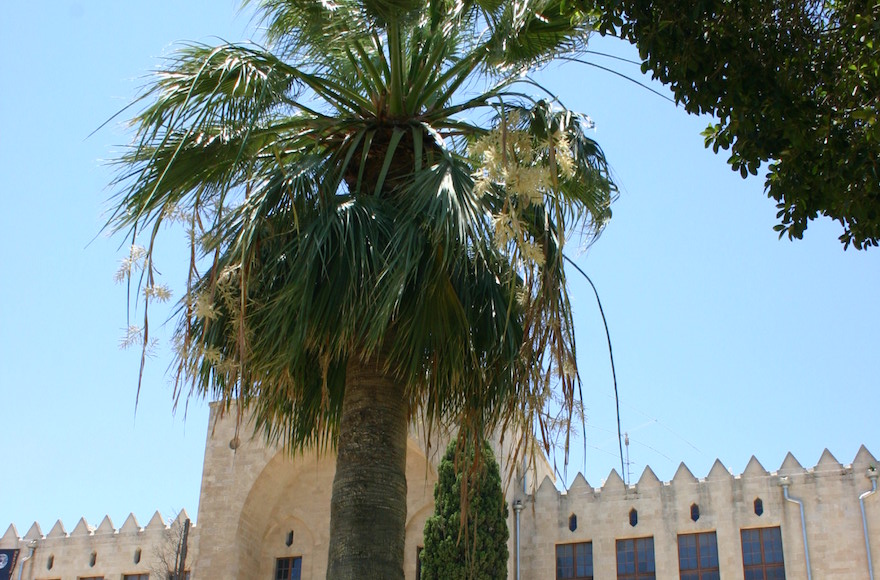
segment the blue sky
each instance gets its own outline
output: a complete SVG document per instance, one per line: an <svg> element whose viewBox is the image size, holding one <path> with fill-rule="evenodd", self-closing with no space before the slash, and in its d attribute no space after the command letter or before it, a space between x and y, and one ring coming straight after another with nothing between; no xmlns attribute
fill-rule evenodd
<svg viewBox="0 0 880 580"><path fill-rule="evenodd" d="M850 463L861 444L880 455L877 419L880 366L875 329L880 321L880 304L873 296L880 281L880 251L844 252L837 239L840 227L826 219L811 224L803 241L776 240L774 204L764 196L762 178L742 179L728 169L725 157L704 149L699 133L709 120L692 117L642 88L590 67L570 64L543 71L541 79L568 107L589 114L622 190L609 227L591 248L571 252L598 287L610 328L617 371L623 429L630 434L629 467L634 482L648 463L661 479L669 480L682 460L701 478L717 458L738 474L754 453L768 470L776 470L789 450L805 466L813 465L826 447L843 463ZM208 407L198 400L173 415L166 348L148 362L139 404L135 410L139 354L117 348L126 323L126 290L113 282L125 241L100 233L114 171L104 163L128 141L121 118L88 135L128 103L175 41L240 40L256 36L250 18L232 0L93 2L5 3L0 11L2 21L0 82L0 436L7 470L0 484L0 535L11 521L22 535L37 520L46 534L59 517L70 532L82 516L95 526L107 513L118 527L132 511L143 526L157 509L168 517L181 508L196 516ZM598 487L613 467L620 471L611 376L603 327L591 290L571 273L587 419L586 457L576 441L567 480L582 470L591 484ZM185 259L171 236L158 264L169 281L180 275ZM635 57L633 49L615 42L596 41L595 49ZM593 56L596 62L638 76L638 68Z"/></svg>

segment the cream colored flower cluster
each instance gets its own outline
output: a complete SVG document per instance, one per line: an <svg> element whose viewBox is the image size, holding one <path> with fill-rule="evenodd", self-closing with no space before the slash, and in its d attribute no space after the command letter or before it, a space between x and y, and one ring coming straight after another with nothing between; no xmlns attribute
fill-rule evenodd
<svg viewBox="0 0 880 580"><path fill-rule="evenodd" d="M476 141L470 148L470 155L480 164L475 176L475 191L480 195L501 193L505 197L502 209L492 216L496 245L503 250L513 246L525 262L541 266L544 262L543 250L528 232L520 212L531 205L542 205L557 192L560 180L570 179L574 175L575 167L570 145L566 135L561 131L557 131L546 139L538 139L523 129L519 114L513 111L498 127Z"/></svg>
<svg viewBox="0 0 880 580"><path fill-rule="evenodd" d="M118 283L125 281L130 277L133 272L142 269L147 255L147 250L142 246L132 244L129 248L129 256L120 261L120 265L114 276L114 280Z"/></svg>
<svg viewBox="0 0 880 580"><path fill-rule="evenodd" d="M246 325L242 335L241 328L245 323L241 315L240 268L236 266L223 268L212 286L190 294L188 300L191 316L190 324L202 320L206 326L219 318L218 305L227 315L225 323L231 324L236 336L249 335ZM188 336L179 334L176 337L176 348L181 370L185 376L192 377L199 372L200 363L204 360L212 367L215 373L232 376L239 372L239 362L224 355L220 349L214 346L205 346L201 342L189 340Z"/></svg>

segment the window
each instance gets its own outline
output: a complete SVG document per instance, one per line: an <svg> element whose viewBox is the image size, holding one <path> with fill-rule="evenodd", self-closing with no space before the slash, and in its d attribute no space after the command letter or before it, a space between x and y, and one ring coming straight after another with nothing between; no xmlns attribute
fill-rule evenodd
<svg viewBox="0 0 880 580"><path fill-rule="evenodd" d="M585 543L561 544L556 546L556 576L557 580L565 579L588 580L593 580L593 565L592 542L583 542Z"/></svg>
<svg viewBox="0 0 880 580"><path fill-rule="evenodd" d="M418 546L417 549L416 572L416 580L421 580L421 554L424 548L422 546Z"/></svg>
<svg viewBox="0 0 880 580"><path fill-rule="evenodd" d="M286 558L278 558L276 561L276 565L275 580L301 580L302 557L288 557Z"/></svg>
<svg viewBox="0 0 880 580"><path fill-rule="evenodd" d="M638 523L638 514L637 510L635 508L631 509L631 510L629 514L629 522L632 527L635 527Z"/></svg>
<svg viewBox="0 0 880 580"><path fill-rule="evenodd" d="M123 580L149 580L149 573L143 573L141 574L127 574L123 575Z"/></svg>
<svg viewBox="0 0 880 580"><path fill-rule="evenodd" d="M95 576L91 577L79 577L79 580L104 580L104 577L102 576Z"/></svg>
<svg viewBox="0 0 880 580"><path fill-rule="evenodd" d="M177 572L173 572L168 574L168 580L177 580ZM190 580L190 571L185 571L184 574L184 580Z"/></svg>
<svg viewBox="0 0 880 580"><path fill-rule="evenodd" d="M720 576L716 533L712 532L682 535L678 535L678 547L680 576L680 580L719 580Z"/></svg>
<svg viewBox="0 0 880 580"><path fill-rule="evenodd" d="M745 580L785 580L781 532L779 527L768 528L746 529L741 530L744 571Z"/></svg>
<svg viewBox="0 0 880 580"><path fill-rule="evenodd" d="M617 540L617 580L655 580L654 546L653 537L635 539Z"/></svg>

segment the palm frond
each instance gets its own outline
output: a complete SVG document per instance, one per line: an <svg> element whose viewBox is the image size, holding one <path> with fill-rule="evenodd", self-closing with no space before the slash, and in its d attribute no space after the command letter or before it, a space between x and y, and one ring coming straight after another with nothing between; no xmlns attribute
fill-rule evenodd
<svg viewBox="0 0 880 580"><path fill-rule="evenodd" d="M570 419L578 383L574 334L562 252L572 231L598 236L609 217L615 191L603 152L587 134L587 119L529 94L533 86L519 82L519 72L562 51L582 48L591 23L563 18L560 0L474 1L430 0L426 6L408 0L336 1L260 0L258 8L269 45L184 46L142 95L133 146L120 157L111 227L147 237L145 283L153 284L152 255L161 225L173 215L184 215L190 231L188 289L178 308L178 390L240 403L267 435L294 448L334 445L349 361L382 352L389 372L406 384L409 408L430 423L456 423L465 437L480 437L501 424L525 433L550 426L549 393L557 386ZM477 149L492 140L492 165Z"/></svg>
<svg viewBox="0 0 880 580"><path fill-rule="evenodd" d="M594 29L594 23L580 12L574 16L564 0L519 0L506 3L490 31L485 47L490 54L486 62L487 66L504 70L512 69L518 72L548 62L557 56L585 50L589 35Z"/></svg>

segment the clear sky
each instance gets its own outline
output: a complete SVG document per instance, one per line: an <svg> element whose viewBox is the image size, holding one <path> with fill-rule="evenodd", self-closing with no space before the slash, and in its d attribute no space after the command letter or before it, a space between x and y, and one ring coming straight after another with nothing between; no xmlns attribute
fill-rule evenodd
<svg viewBox="0 0 880 580"><path fill-rule="evenodd" d="M754 454L768 470L776 470L789 450L805 466L813 466L826 446L843 464L850 463L861 445L880 456L877 333L880 303L874 296L880 281L880 251L842 251L838 226L826 219L811 224L804 241L776 240L774 204L764 196L762 177L743 180L727 168L726 157L704 149L699 133L709 120L692 117L644 89L588 66L571 64L546 70L541 79L571 109L589 114L622 190L610 225L596 244L572 255L598 286L613 341L623 429L628 432L631 481L637 481L646 464L667 481L683 460L697 477L705 476L716 458L738 474ZM88 136L129 101L174 42L258 39L249 16L232 0L3 2L0 71L0 446L4 455L0 491L0 535L11 521L23 536L35 520L46 534L59 517L70 532L81 516L95 526L107 514L118 528L131 511L143 526L157 509L167 518L183 507L196 517L207 419L207 405L199 400L173 415L166 347L148 362L139 404L135 409L139 353L117 348L126 323L126 289L112 282L125 241L100 234L114 171L104 163L128 141L121 119ZM571 273L587 419L586 455L574 448L567 482L580 470L597 487L614 467L620 472L611 375L603 327L591 290ZM169 282L182 271L185 258L170 236L159 265ZM634 50L617 42L596 41L595 48L634 57ZM638 67L593 56L595 62L638 76Z"/></svg>

